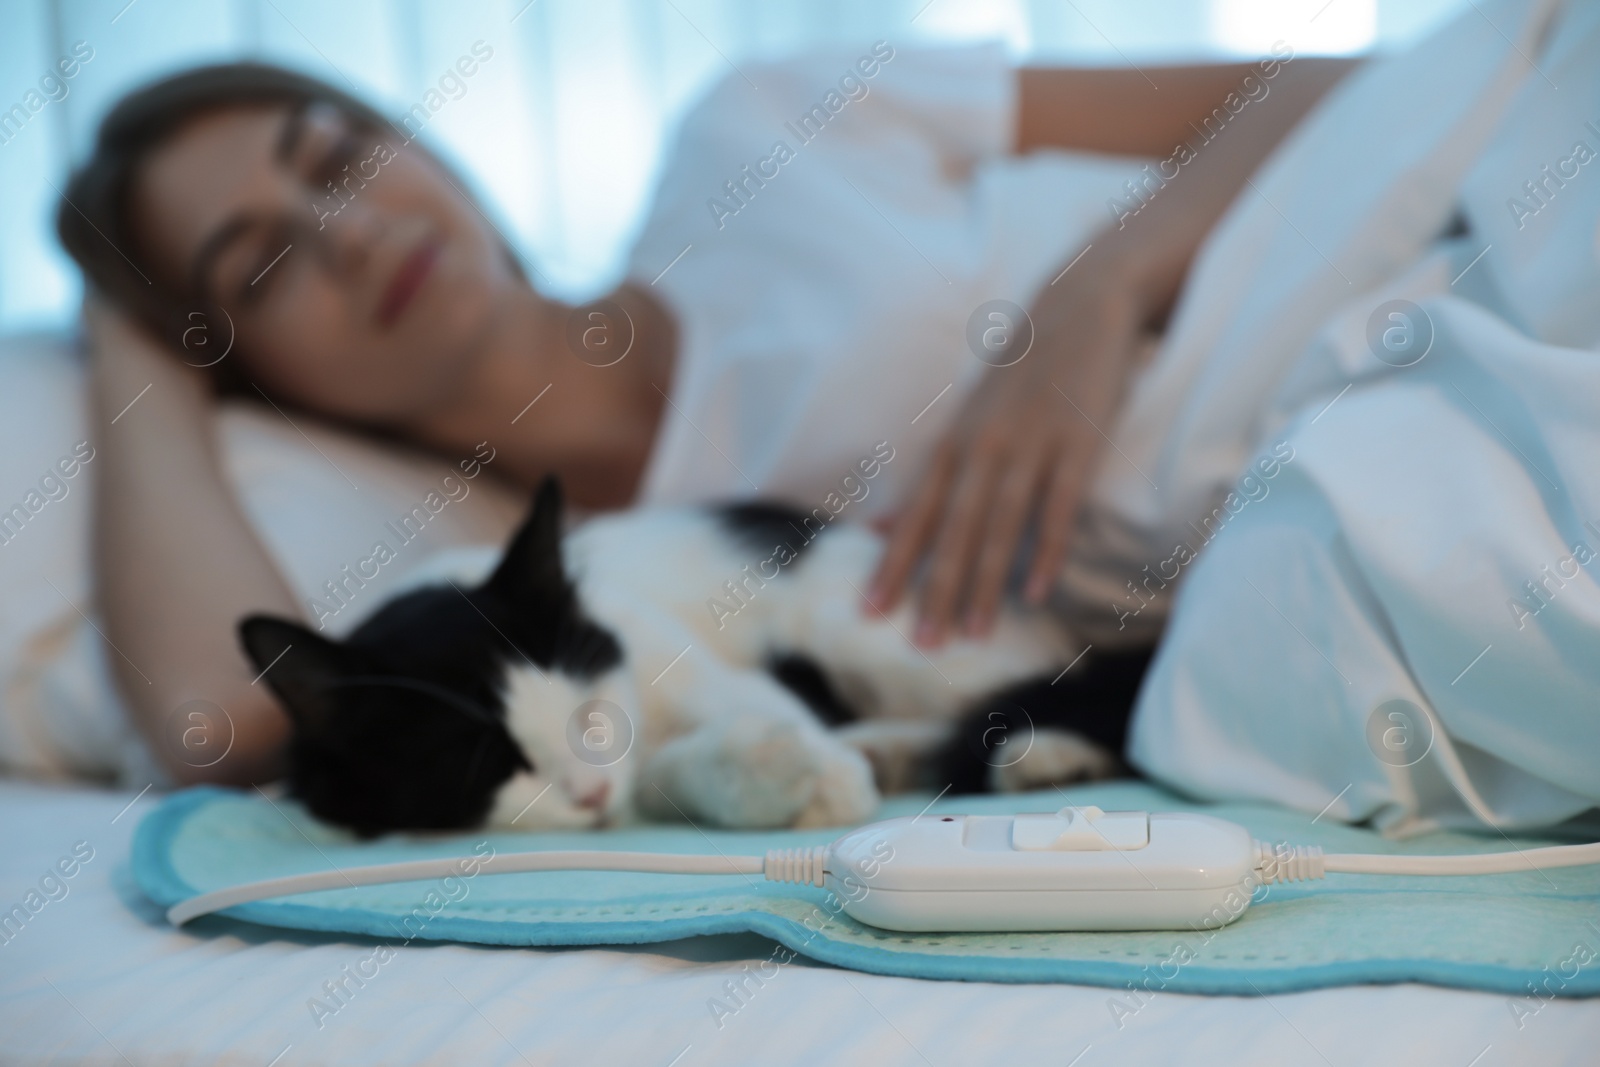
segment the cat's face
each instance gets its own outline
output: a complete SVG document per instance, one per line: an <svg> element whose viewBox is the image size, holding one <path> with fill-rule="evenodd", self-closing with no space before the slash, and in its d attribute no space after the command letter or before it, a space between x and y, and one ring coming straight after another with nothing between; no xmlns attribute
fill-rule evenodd
<svg viewBox="0 0 1600 1067"><path fill-rule="evenodd" d="M618 668L587 679L542 669L537 671L523 663L508 670L505 705L509 732L530 758L531 768L518 768L498 789L486 820L489 826L516 829L587 829L616 821L630 811L633 798L633 768L641 757L633 747L640 724L637 696L630 673Z"/></svg>
<svg viewBox="0 0 1600 1067"><path fill-rule="evenodd" d="M584 745L584 728L606 729L597 712L619 736L631 736L637 705L615 637L583 616L561 561L560 493L548 480L494 573L478 587L439 585L419 589L387 603L343 642L329 641L296 622L252 615L240 623L241 642L292 717L290 789L318 817L368 836L395 830L451 830L490 824L525 829L598 826L616 817L631 801L621 749Z"/></svg>

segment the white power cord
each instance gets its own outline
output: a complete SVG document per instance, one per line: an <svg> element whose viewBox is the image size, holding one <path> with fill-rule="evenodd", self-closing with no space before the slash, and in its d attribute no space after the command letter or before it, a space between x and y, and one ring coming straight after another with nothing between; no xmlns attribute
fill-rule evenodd
<svg viewBox="0 0 1600 1067"><path fill-rule="evenodd" d="M1545 847L1511 852L1459 855L1419 856L1363 854L1324 854L1318 846L1293 846L1286 843L1271 844L1257 840L1257 868L1264 884L1320 879L1327 873L1346 873L1425 876L1478 875L1549 869L1600 863L1600 843Z"/></svg>
<svg viewBox="0 0 1600 1067"><path fill-rule="evenodd" d="M563 870L596 870L713 875L763 875L770 881L823 886L827 848L771 850L764 857L609 851L540 851L493 855L479 873L503 874ZM411 861L289 876L207 892L174 905L166 915L175 927L207 914L246 903L316 891L427 880L461 875L462 856L440 859Z"/></svg>

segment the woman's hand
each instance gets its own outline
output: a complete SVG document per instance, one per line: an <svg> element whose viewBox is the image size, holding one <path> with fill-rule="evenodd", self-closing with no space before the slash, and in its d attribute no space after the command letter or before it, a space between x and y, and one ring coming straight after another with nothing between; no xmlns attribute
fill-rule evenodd
<svg viewBox="0 0 1600 1067"><path fill-rule="evenodd" d="M989 369L936 449L930 467L896 520L869 595L874 608L886 611L902 597L921 558L929 551L915 639L920 645L939 645L958 620L970 636L982 636L991 628L1030 518L1038 530L1023 591L1031 603L1043 601L1066 556L1077 512L1120 398L1147 316L1142 287L1105 252L1096 264L1092 248L1084 260L1042 292L1029 313L1034 333L1032 346L1018 363Z"/></svg>
<svg viewBox="0 0 1600 1067"><path fill-rule="evenodd" d="M1344 59L1295 59L1280 57L1246 65L1164 68L1155 75L1167 89L1151 98L1143 95L1150 71L1027 69L1019 72L1018 152L1049 146L1165 156L1232 91L1250 93L1253 103L1229 123L1224 137L1190 148L1191 160L1130 218L1100 232L1087 256L1044 290L1031 311L1034 346L1018 364L990 369L935 452L931 467L896 520L869 595L873 607L886 611L901 598L925 553L930 553L922 586L917 642L937 645L959 617L970 635L982 635L992 625L1024 531L1032 518L1038 529L1024 587L1025 598L1036 603L1046 596L1068 553L1073 524L1146 330L1170 312L1199 245L1252 172L1315 102L1359 61ZM1116 108L1084 107L1084 100L1119 100Z"/></svg>

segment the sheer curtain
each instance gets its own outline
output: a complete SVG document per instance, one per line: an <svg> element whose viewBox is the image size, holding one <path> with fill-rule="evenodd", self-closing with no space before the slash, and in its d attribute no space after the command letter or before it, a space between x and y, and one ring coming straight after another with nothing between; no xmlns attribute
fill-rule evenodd
<svg viewBox="0 0 1600 1067"><path fill-rule="evenodd" d="M1302 53L1359 51L1412 38L1455 10L1459 0L482 0L7 0L7 29L0 37L0 333L69 323L81 292L78 277L53 240L51 217L65 174L85 150L99 117L126 89L168 72L204 62L250 57L297 68L355 91L413 130L466 174L497 223L562 295L579 296L613 281L648 198L661 152L678 114L712 81L762 57L812 46L886 39L897 46L986 38L1004 39L1019 60L1115 64L1259 54L1281 37ZM475 73L463 77L455 68L463 56Z"/></svg>

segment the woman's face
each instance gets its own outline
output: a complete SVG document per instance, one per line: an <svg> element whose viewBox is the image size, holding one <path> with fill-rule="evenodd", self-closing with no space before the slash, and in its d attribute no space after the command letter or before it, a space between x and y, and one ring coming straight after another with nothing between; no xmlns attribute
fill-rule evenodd
<svg viewBox="0 0 1600 1067"><path fill-rule="evenodd" d="M330 415L375 422L400 422L448 399L459 386L522 283L492 229L425 152L392 130L368 131L330 105L316 104L295 111L285 107L231 108L198 116L155 149L140 168L133 187L136 235L159 272L179 292L195 292L226 311L237 339L234 355L263 389Z"/></svg>

